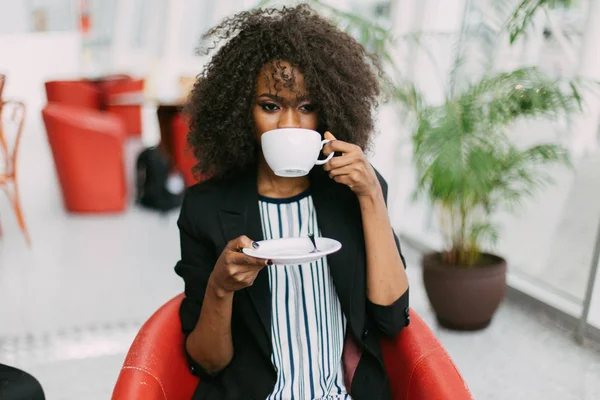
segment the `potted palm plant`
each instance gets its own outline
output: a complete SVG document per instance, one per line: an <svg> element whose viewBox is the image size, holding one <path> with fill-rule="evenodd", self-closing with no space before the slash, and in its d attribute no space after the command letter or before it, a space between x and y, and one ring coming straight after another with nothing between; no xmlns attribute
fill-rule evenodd
<svg viewBox="0 0 600 400"><path fill-rule="evenodd" d="M506 291L506 262L502 257L484 251L498 239L498 228L493 222L493 213L502 208L514 209L524 197L535 195L535 191L551 180L546 168L549 164L568 163L567 150L556 144L538 144L530 146L518 146L509 136L508 131L517 119L548 117L577 110L579 103L578 92L571 86L566 90L556 81L548 78L535 68L524 68L483 77L440 105L414 109L417 121L413 137L413 152L417 174L417 196L423 196L435 206L440 218L440 228L446 247L438 252L427 254L423 257L423 276L427 294L441 324L454 329L479 329L488 325Z"/></svg>

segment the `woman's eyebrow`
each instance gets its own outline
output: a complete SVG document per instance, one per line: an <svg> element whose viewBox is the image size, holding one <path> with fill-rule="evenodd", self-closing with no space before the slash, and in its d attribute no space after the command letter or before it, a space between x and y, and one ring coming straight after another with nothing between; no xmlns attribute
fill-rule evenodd
<svg viewBox="0 0 600 400"><path fill-rule="evenodd" d="M262 93L264 94L261 94L257 97L267 97L279 102L284 102L287 100L279 96L271 94L272 93ZM308 95L302 95L304 96L297 97L296 102L300 102L308 99L311 97Z"/></svg>
<svg viewBox="0 0 600 400"><path fill-rule="evenodd" d="M282 97L278 96L268 93L265 93L261 94L257 97L267 97L280 102L284 101L284 99Z"/></svg>

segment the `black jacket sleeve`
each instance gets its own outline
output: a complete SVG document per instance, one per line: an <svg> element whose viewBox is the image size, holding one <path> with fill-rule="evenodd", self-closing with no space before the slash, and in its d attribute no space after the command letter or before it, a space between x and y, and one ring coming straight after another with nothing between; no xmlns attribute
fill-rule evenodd
<svg viewBox="0 0 600 400"><path fill-rule="evenodd" d="M198 228L202 226L196 219L200 216L193 210L203 206L195 203L193 193L188 189L185 194L179 218L177 222L180 234L181 260L175 265L175 272L183 278L185 286L185 296L180 307L179 313L183 332L187 337L194 329L199 318L208 281L218 257L211 242ZM191 372L207 382L214 379L220 374L214 375L209 374L187 354Z"/></svg>
<svg viewBox="0 0 600 400"><path fill-rule="evenodd" d="M378 305L367 299L367 313L372 326L378 330L383 336L392 337L396 336L402 329L410 323L409 308L409 290L407 289L395 302L387 306ZM386 182L382 176L376 171L383 193L387 206L387 197L388 187ZM393 232L395 242L403 264L406 269L406 262L401 250L400 243L396 234Z"/></svg>

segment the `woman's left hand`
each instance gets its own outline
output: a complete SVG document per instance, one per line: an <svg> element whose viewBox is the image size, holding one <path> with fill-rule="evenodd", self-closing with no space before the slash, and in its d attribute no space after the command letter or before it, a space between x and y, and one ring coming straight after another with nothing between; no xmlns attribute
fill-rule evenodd
<svg viewBox="0 0 600 400"><path fill-rule="evenodd" d="M366 158L361 148L356 145L338 140L329 132L325 132L324 139L332 140L324 146L323 153L326 157L333 152L340 152L343 156L334 157L324 165L324 170L329 172L329 176L337 182L346 185L359 197L374 195L381 191L379 182L373 168Z"/></svg>

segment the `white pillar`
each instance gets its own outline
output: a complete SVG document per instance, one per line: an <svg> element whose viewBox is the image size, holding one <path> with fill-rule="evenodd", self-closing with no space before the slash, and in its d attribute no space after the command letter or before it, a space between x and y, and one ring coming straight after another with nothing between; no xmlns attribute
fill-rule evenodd
<svg viewBox="0 0 600 400"><path fill-rule="evenodd" d="M598 140L597 135L600 118L600 101L598 97L600 94L596 89L596 92L587 92L583 95L585 103L583 114L575 117L572 131L573 137L571 145L571 150L575 156L581 156L594 153L598 147ZM591 81L600 81L600 57L597 56L600 52L600 2L596 1L591 1L589 5L588 14L588 18L580 58L578 71L580 76ZM590 86L594 87L596 86L593 82Z"/></svg>

